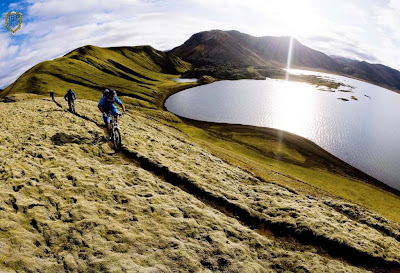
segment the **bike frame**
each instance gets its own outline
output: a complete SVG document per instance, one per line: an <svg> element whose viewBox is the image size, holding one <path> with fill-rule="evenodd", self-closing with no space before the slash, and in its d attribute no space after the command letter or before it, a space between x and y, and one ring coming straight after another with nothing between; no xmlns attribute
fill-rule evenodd
<svg viewBox="0 0 400 273"><path fill-rule="evenodd" d="M114 115L110 112L108 112L108 116L110 117L110 121L111 129L110 127L111 133L111 139L114 144L115 149L118 150L121 148L121 137L118 126L117 120L117 116L121 116L121 114L115 115ZM115 138L118 137L117 139ZM117 131L117 135L116 133Z"/></svg>
<svg viewBox="0 0 400 273"><path fill-rule="evenodd" d="M115 128L118 128L118 124L117 122L116 115L114 115L110 112L109 111L108 115L110 118L111 129L114 131ZM120 116L120 114L117 115Z"/></svg>

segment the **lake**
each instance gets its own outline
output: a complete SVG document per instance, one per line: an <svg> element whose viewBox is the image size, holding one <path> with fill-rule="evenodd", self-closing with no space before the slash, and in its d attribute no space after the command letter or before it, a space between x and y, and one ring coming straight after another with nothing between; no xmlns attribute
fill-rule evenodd
<svg viewBox="0 0 400 273"><path fill-rule="evenodd" d="M400 190L400 94L362 81L340 76L322 73L298 70L290 70L290 74L299 74L316 75L349 85L340 87L333 92L323 91L313 85L276 79L256 80L221 81L210 84L188 89L173 95L167 99L165 105L168 110L177 115L197 120L215 122L250 125L281 129L305 137L344 161L394 188ZM349 99L344 101L339 98ZM349 92L343 92L338 90L344 90ZM353 95L357 100L351 98Z"/></svg>
<svg viewBox="0 0 400 273"><path fill-rule="evenodd" d="M197 78L174 78L170 80L181 83L194 82L198 81L197 80Z"/></svg>

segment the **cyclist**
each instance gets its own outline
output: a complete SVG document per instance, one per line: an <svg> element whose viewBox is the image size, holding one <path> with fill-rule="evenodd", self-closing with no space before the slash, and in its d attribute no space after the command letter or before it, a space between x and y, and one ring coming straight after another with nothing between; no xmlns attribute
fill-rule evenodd
<svg viewBox="0 0 400 273"><path fill-rule="evenodd" d="M69 106L69 110L70 112L74 112L74 100L78 99L77 98L76 94L75 93L72 89L69 89L64 97L65 101L67 101Z"/></svg>
<svg viewBox="0 0 400 273"><path fill-rule="evenodd" d="M53 90L50 91L50 96L53 101L55 101L54 95L55 97L55 95Z"/></svg>
<svg viewBox="0 0 400 273"><path fill-rule="evenodd" d="M114 102L121 106L121 107L123 111L123 115L125 112L125 108L123 104L119 98L118 98L115 90L104 89L103 95L98 105L99 110L103 113L103 119L106 126L109 134L110 134L110 118L108 115L109 112L116 117L116 121L118 122L118 112L117 108L114 104Z"/></svg>

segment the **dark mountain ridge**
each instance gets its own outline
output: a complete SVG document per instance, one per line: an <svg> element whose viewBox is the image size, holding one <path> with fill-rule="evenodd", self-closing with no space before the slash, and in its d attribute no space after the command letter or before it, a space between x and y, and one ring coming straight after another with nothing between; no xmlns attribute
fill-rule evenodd
<svg viewBox="0 0 400 273"><path fill-rule="evenodd" d="M234 30L230 31L214 30L197 33L193 35L182 45L174 48L170 52L183 59L192 63L198 67L211 63L222 65L229 63L231 65L263 67L274 68L285 68L287 62L290 37L286 36L280 37L269 36L257 37L242 33ZM297 40L293 38L292 45L292 56L291 67L298 68L313 69L356 77L393 90L400 91L400 71L381 64L373 64L363 61L359 61L337 56L331 56L303 45Z"/></svg>

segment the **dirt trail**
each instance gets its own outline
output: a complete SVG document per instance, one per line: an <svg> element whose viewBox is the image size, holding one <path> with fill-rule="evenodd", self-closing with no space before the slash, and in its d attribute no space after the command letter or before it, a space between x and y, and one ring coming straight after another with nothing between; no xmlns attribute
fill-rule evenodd
<svg viewBox="0 0 400 273"><path fill-rule="evenodd" d="M311 271L338 272L365 271L361 266L380 270L395 269L399 264L398 226L374 213L337 200L314 200L273 184L262 182L239 169L224 162L191 142L182 134L136 112L122 118L120 124L123 135L123 155L116 155L102 136L101 119L94 102L81 102L77 107L78 113L86 113L79 117L63 111L46 99L36 101L1 104L1 127L7 129L0 134L1 178L3 182L0 186L0 217L5 220L0 225L0 270L20 270L28 272L37 270L90 271L116 272L121 271L143 272L200 271L248 272L287 271L298 272ZM377 223L384 223L385 230L379 228Z"/></svg>

